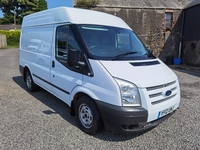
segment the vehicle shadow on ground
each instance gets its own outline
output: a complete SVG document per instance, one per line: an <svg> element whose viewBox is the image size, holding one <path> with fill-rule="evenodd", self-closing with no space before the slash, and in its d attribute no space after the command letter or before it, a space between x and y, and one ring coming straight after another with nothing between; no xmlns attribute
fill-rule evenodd
<svg viewBox="0 0 200 150"><path fill-rule="evenodd" d="M54 96L48 92L41 88L38 88L38 91L32 93L27 91L25 83L22 76L17 76L12 78L14 82L31 95L38 100L50 108L50 109L42 111L47 115L56 114L58 114L64 119L74 126L78 128L78 126L74 117L70 115L70 110L69 106ZM121 134L113 133L106 131L103 129L94 135L91 135L95 138L97 138L106 141L114 141L112 142L124 141L132 139L142 135L143 134L149 131L149 130L135 134ZM80 132L82 132L81 129Z"/></svg>
<svg viewBox="0 0 200 150"><path fill-rule="evenodd" d="M45 113L47 115L55 114L59 114L59 115L70 123L76 126L77 126L75 122L75 117L70 116L70 110L69 106L62 101L57 98L56 97L45 90L39 87L38 86L38 90L35 92L29 92L26 87L25 83L22 76L15 76L17 77L13 77L13 81L18 85L25 91L27 92L35 98L50 108L49 110L44 110L43 113Z"/></svg>
<svg viewBox="0 0 200 150"><path fill-rule="evenodd" d="M115 142L121 142L130 140L138 137L144 135L142 134L147 134L147 132L148 132L154 128L150 129L149 129L142 132L136 133L122 134L109 132L104 130L102 131L100 131L94 135L92 136L99 139L100 139L104 141Z"/></svg>

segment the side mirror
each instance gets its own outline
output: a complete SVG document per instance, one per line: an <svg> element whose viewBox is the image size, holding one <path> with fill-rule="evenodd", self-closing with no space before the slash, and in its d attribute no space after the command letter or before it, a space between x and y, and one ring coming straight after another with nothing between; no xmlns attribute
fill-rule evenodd
<svg viewBox="0 0 200 150"><path fill-rule="evenodd" d="M151 50L148 50L148 57L155 58L156 58L153 54L153 50L149 49Z"/></svg>
<svg viewBox="0 0 200 150"><path fill-rule="evenodd" d="M67 58L67 62L69 66L70 67L85 66L85 63L84 62L80 62L79 60L80 56L80 51L79 51L75 49L69 49L68 51Z"/></svg>
<svg viewBox="0 0 200 150"><path fill-rule="evenodd" d="M152 51L150 48L149 53L153 55L153 49Z"/></svg>

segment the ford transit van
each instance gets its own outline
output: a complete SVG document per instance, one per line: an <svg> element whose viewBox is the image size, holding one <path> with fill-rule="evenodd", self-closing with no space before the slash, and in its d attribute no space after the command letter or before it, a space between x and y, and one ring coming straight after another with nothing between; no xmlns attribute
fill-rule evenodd
<svg viewBox="0 0 200 150"><path fill-rule="evenodd" d="M96 11L75 8L59 7L32 14L24 17L21 30L19 58L19 64L20 70L29 91L34 91L40 86L63 101L70 106L71 115L76 116L80 129L88 134L93 134L104 127L106 130L121 133L128 133L139 132L153 127L157 125L172 114L179 106L180 102L180 90L178 78L161 60L155 57L149 52L129 26L120 18L112 15Z"/></svg>

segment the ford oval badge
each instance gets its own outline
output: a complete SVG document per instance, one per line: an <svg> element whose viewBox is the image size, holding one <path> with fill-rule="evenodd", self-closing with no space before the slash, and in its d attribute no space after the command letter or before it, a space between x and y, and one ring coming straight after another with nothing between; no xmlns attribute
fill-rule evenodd
<svg viewBox="0 0 200 150"><path fill-rule="evenodd" d="M169 90L165 92L165 96L169 96L173 93L171 92L173 91Z"/></svg>

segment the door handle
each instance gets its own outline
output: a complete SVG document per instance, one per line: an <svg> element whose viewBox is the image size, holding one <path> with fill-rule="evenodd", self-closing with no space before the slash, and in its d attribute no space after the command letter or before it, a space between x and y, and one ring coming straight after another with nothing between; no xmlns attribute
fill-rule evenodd
<svg viewBox="0 0 200 150"><path fill-rule="evenodd" d="M52 68L56 67L55 66L55 61L52 61Z"/></svg>

